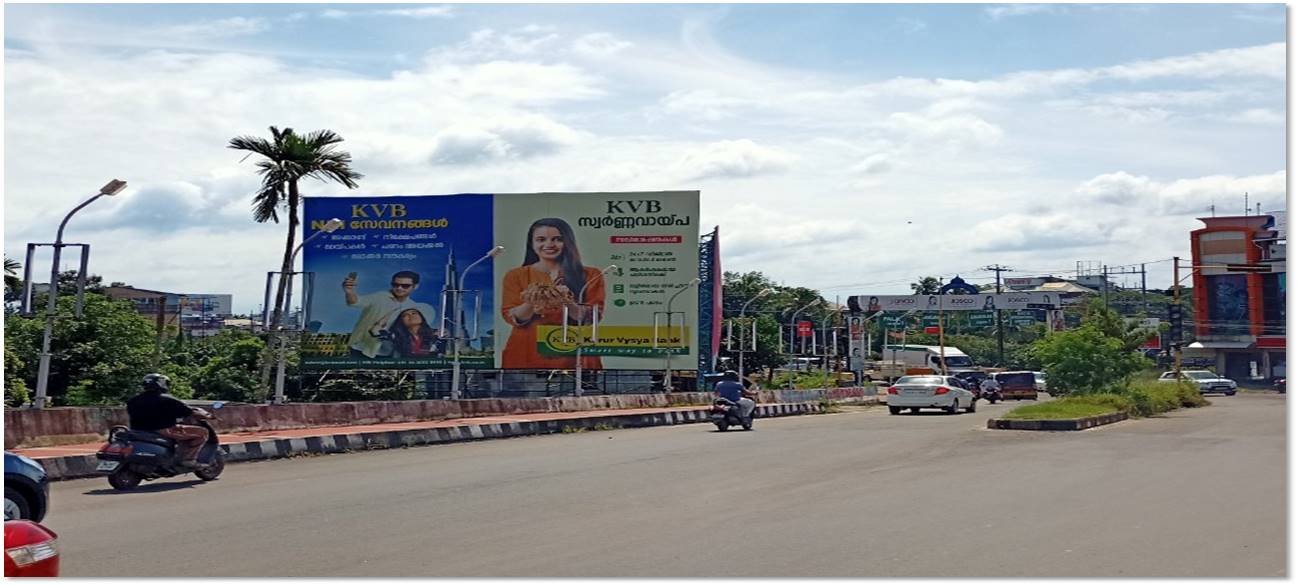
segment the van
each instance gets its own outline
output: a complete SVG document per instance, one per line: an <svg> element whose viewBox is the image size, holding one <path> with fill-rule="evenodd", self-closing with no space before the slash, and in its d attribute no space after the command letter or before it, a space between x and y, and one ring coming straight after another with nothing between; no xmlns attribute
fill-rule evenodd
<svg viewBox="0 0 1298 585"><path fill-rule="evenodd" d="M1013 372L1003 372L994 374L995 379L1001 386L1002 396L1004 400L1014 399L1018 400L1025 399L1037 400L1037 394L1036 379L1034 373L1030 371L1015 371Z"/></svg>
<svg viewBox="0 0 1298 585"><path fill-rule="evenodd" d="M901 345L885 345L882 354L882 361L890 363L894 361L910 368L929 368L934 372L942 372L943 356L948 374L960 371L974 370L976 367L972 359L960 349L949 346Z"/></svg>

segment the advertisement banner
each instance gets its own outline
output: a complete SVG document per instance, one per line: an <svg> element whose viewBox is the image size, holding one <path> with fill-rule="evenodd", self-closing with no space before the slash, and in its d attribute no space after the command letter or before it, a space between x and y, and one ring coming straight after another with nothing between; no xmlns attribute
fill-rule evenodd
<svg viewBox="0 0 1298 585"><path fill-rule="evenodd" d="M1061 299L1057 293L1029 292L1009 292L1011 293L967 295L855 295L849 301L849 306L860 306L865 312L880 311L978 311L998 309L1026 309L1033 305L1059 306Z"/></svg>
<svg viewBox="0 0 1298 585"><path fill-rule="evenodd" d="M864 370L867 350L867 341L866 328L869 324L862 316L850 316L848 320L848 329L849 369L855 372L860 372Z"/></svg>
<svg viewBox="0 0 1298 585"><path fill-rule="evenodd" d="M314 369L442 369L451 367L456 329L460 327L460 364L469 369L573 369L579 347L585 369L657 370L668 355L688 357L673 366L682 370L697 367L698 290L691 284L698 274L698 191L684 192L481 194L380 197L317 197L304 200L304 232L309 236L318 232L331 217L343 220L343 229L316 237L304 247L304 270L315 275L302 351L302 366ZM505 250L494 258L485 255L497 245Z"/></svg>

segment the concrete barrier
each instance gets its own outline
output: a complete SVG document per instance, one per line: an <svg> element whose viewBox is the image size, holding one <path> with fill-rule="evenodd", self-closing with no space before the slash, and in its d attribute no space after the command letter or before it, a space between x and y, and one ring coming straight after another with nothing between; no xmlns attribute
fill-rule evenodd
<svg viewBox="0 0 1298 585"><path fill-rule="evenodd" d="M1114 413L1076 419L1052 419L1030 420L1008 419L988 419L988 429L1017 430L1064 431L1076 431L1121 421L1129 418L1125 412Z"/></svg>
<svg viewBox="0 0 1298 585"><path fill-rule="evenodd" d="M300 403L281 405L231 405L221 410L222 432L234 432L299 429L304 428L426 421L516 414L669 407L711 404L714 394L706 392L686 393L610 395L524 399L506 398L491 399L379 401L322 403ZM111 426L128 424L125 407L61 407L40 410L30 409L5 409L5 449L73 444L102 439ZM858 401L872 395L874 388L850 387L807 390L770 390L761 392L759 403L813 403L822 401Z"/></svg>
<svg viewBox="0 0 1298 585"><path fill-rule="evenodd" d="M632 428L709 422L709 409L703 408L683 411L611 414L604 416L587 413L564 419L485 423L402 430L381 430L335 434L322 430L320 434L305 437L258 439L221 444L229 463L273 459L312 454L325 454L409 447L524 436L610 428ZM105 475L95 470L99 460L93 454L37 457L51 479L56 481ZM760 405L755 412L757 419L819 413L823 410L818 403Z"/></svg>

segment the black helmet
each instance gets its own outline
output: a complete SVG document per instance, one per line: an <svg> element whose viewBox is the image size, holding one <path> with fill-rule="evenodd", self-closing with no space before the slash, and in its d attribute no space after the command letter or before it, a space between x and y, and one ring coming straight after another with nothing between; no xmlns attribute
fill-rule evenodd
<svg viewBox="0 0 1298 585"><path fill-rule="evenodd" d="M733 370L728 370L723 373L723 379L731 381L738 382L739 380L739 376L737 372Z"/></svg>
<svg viewBox="0 0 1298 585"><path fill-rule="evenodd" d="M169 389L170 381L167 376L159 373L150 373L143 377L143 390L150 391L167 392Z"/></svg>

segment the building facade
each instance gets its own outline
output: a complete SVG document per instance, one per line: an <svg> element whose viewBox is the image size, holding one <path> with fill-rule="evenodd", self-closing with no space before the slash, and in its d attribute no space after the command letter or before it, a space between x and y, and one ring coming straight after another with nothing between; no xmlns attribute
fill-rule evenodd
<svg viewBox="0 0 1298 585"><path fill-rule="evenodd" d="M1192 327L1197 341L1186 347L1190 352L1212 357L1218 373L1237 380L1266 380L1285 375L1286 358L1285 293L1286 286L1285 257L1286 227L1284 214L1277 212L1259 215L1199 218L1206 226L1190 233L1192 258L1194 313ZM1240 265L1256 267L1248 270Z"/></svg>

